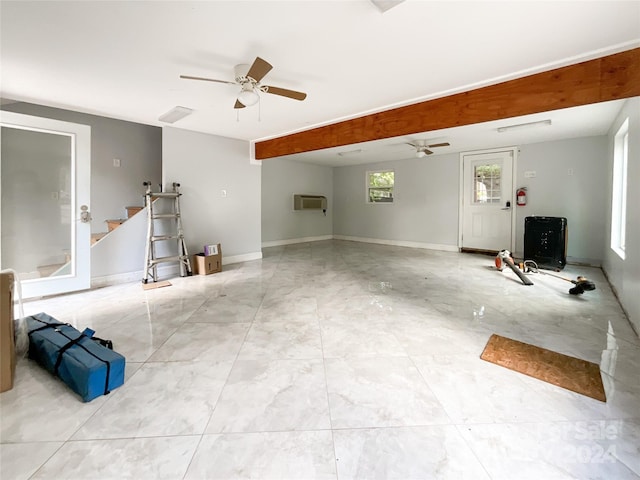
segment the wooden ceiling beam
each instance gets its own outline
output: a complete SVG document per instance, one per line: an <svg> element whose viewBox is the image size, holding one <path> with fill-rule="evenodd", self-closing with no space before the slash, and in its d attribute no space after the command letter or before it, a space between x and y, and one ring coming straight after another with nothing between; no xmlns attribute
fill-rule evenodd
<svg viewBox="0 0 640 480"><path fill-rule="evenodd" d="M626 98L640 96L640 47L619 53L448 96L384 111L272 139L255 142L255 158L261 160L286 155L454 127Z"/></svg>

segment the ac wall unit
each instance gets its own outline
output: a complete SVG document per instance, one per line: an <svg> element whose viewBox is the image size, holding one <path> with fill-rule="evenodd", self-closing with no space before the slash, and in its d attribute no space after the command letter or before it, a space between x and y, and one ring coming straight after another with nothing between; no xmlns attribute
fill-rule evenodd
<svg viewBox="0 0 640 480"><path fill-rule="evenodd" d="M321 210L326 211L327 207L327 200L325 196L316 195L294 194L294 210Z"/></svg>

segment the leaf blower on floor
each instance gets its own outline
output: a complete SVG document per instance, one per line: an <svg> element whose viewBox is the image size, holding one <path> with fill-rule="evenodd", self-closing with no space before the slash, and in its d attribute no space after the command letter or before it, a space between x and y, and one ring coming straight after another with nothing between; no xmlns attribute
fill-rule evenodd
<svg viewBox="0 0 640 480"><path fill-rule="evenodd" d="M501 272L506 264L520 279L524 285L535 285L515 264L512 257L511 258L511 253L507 250L501 250L498 254L495 259L495 263L496 267Z"/></svg>

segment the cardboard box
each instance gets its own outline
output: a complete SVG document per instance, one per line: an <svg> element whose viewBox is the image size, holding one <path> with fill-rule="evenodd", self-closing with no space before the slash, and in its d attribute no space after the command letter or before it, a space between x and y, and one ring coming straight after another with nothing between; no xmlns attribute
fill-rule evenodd
<svg viewBox="0 0 640 480"><path fill-rule="evenodd" d="M13 388L16 361L15 354L15 344L13 314L13 300L14 278L13 274L9 273L2 273L0 276L0 392L4 392Z"/></svg>
<svg viewBox="0 0 640 480"><path fill-rule="evenodd" d="M221 253L215 255L205 256L204 253L199 253L201 254L194 255L192 268L193 270L193 274L206 275L219 272L222 270Z"/></svg>

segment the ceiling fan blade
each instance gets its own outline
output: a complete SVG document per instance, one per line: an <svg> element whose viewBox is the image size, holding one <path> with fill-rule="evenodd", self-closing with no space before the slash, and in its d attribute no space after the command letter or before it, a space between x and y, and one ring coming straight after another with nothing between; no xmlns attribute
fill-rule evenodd
<svg viewBox="0 0 640 480"><path fill-rule="evenodd" d="M420 148L417 144L409 143L405 143L405 144L417 149L418 148Z"/></svg>
<svg viewBox="0 0 640 480"><path fill-rule="evenodd" d="M421 150L423 151L428 155L434 154L433 153L432 151L425 148Z"/></svg>
<svg viewBox="0 0 640 480"><path fill-rule="evenodd" d="M268 62L257 56L255 60L247 72L246 76L251 78L258 82L273 68Z"/></svg>
<svg viewBox="0 0 640 480"><path fill-rule="evenodd" d="M232 81L227 81L208 78L202 77L190 76L184 75L180 75L180 78L184 79L199 80L212 82L229 84L233 85L237 85L237 83Z"/></svg>
<svg viewBox="0 0 640 480"><path fill-rule="evenodd" d="M235 109L245 108L245 105L243 104L238 100L237 99L234 106L234 110Z"/></svg>
<svg viewBox="0 0 640 480"><path fill-rule="evenodd" d="M448 146L450 146L450 143L446 142L442 143L427 145L427 147L432 148Z"/></svg>
<svg viewBox="0 0 640 480"><path fill-rule="evenodd" d="M278 87L270 86L263 86L265 92L268 93L286 97L301 101L305 99L307 95L306 93L291 90Z"/></svg>

